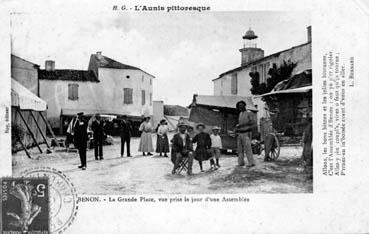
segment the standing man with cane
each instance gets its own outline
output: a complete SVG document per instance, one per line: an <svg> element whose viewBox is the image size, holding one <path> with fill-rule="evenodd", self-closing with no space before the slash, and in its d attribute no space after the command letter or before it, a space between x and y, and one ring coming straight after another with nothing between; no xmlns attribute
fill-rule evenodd
<svg viewBox="0 0 369 234"><path fill-rule="evenodd" d="M245 153L248 160L248 167L252 167L255 166L252 149L251 142L251 138L252 130L256 125L256 121L252 118L251 113L249 113L246 109L246 102L242 100L238 102L237 101L236 108L238 109L239 113L239 121L237 125L236 126L236 132L238 135L237 139L238 153L238 166L244 166L245 164L244 157Z"/></svg>
<svg viewBox="0 0 369 234"><path fill-rule="evenodd" d="M77 114L77 119L75 124L74 135L74 140L80 156L81 164L81 165L77 167L83 169L81 170L86 170L87 165L86 164L86 153L88 137L87 130L87 124L84 120L83 112L81 112Z"/></svg>

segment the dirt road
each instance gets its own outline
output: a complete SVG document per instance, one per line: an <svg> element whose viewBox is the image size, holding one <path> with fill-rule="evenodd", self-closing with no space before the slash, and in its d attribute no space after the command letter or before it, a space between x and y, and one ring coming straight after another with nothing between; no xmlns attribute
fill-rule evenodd
<svg viewBox="0 0 369 234"><path fill-rule="evenodd" d="M183 171L181 175L174 175L170 173L173 166L169 158L155 156L141 156L137 151L139 139L135 138L131 141L133 158L120 158L120 145L119 138L114 138L114 145L104 146L104 160L95 162L93 150L88 150L87 170L83 171L77 168L80 163L77 152L66 152L62 148L56 149L50 154L40 154L34 149L32 153L34 159L28 159L24 152L19 152L13 155L13 175L20 175L23 170L40 166L48 166L61 170L72 179L79 194L157 194L164 193L179 194L202 193L312 193L312 171L302 171L298 164L301 153L301 148L291 147L282 147L279 159L275 162L263 162L262 157L255 155L257 165L251 169L245 167L237 168L237 158L233 155L222 155L220 160L221 168L215 171L200 172L198 164L194 160L193 176L187 176ZM204 170L209 168L209 162L205 162Z"/></svg>

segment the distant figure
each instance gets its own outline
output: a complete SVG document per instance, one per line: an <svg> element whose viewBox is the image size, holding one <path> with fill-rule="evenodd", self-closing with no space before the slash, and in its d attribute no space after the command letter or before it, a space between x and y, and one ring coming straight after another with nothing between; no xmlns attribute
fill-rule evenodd
<svg viewBox="0 0 369 234"><path fill-rule="evenodd" d="M219 161L220 155L220 151L222 147L222 144L220 134L219 136L220 127L215 126L212 130L214 132L210 135L211 141L211 154L212 152L211 167L214 169L218 169L220 166ZM215 158L216 162L214 163L213 159L214 160Z"/></svg>
<svg viewBox="0 0 369 234"><path fill-rule="evenodd" d="M88 138L87 131L87 124L84 120L83 112L77 113L77 117L74 129L74 139L75 145L78 150L80 158L81 164L81 165L77 167L83 169L81 170L86 170L87 165L86 164L86 151Z"/></svg>
<svg viewBox="0 0 369 234"><path fill-rule="evenodd" d="M93 132L94 144L94 148L95 160L103 160L103 145L104 137L103 120L102 122L99 114L96 114L95 116L95 120L93 120L91 127Z"/></svg>
<svg viewBox="0 0 369 234"><path fill-rule="evenodd" d="M143 152L143 156L146 156L145 152L147 152L147 155L153 155L150 153L154 151L153 146L152 140L152 136L151 134L153 130L152 126L150 122L150 117L145 117L144 122L140 124L139 131L141 131L142 132L140 142L138 151L141 152Z"/></svg>
<svg viewBox="0 0 369 234"><path fill-rule="evenodd" d="M67 130L65 144L67 153L68 151L69 153L69 150L70 144L74 144L75 146L74 141L74 130L77 118L77 116L75 116L75 118L74 116L70 122L69 122ZM76 149L76 146L75 147Z"/></svg>
<svg viewBox="0 0 369 234"><path fill-rule="evenodd" d="M238 151L238 165L240 166L245 166L244 157L245 152L249 163L248 167L252 167L255 166L252 149L251 142L251 136L252 128L255 127L256 123L249 112L246 109L246 104L245 102L241 100L236 105L236 107L240 113L239 114L239 121L237 125L236 126L236 132L238 135L237 141Z"/></svg>
<svg viewBox="0 0 369 234"><path fill-rule="evenodd" d="M173 171L172 169L172 174L176 174L175 173L177 169L180 165L180 163L183 159L183 157L187 157L188 159L188 166L187 173L188 175L192 175L192 168L194 155L193 152L192 143L190 139L190 137L186 132L187 125L183 122L179 122L178 127L178 133L176 133L171 141L172 143L172 161L174 164Z"/></svg>
<svg viewBox="0 0 369 234"><path fill-rule="evenodd" d="M201 172L204 172L202 162L208 160L211 156L210 152L211 144L211 139L209 134L203 131L205 130L205 124L200 123L196 127L199 133L194 137L192 142L197 144L194 157L199 163L200 168Z"/></svg>
<svg viewBox="0 0 369 234"><path fill-rule="evenodd" d="M160 121L160 126L158 127L157 134L157 139L156 152L159 153L159 154L161 157L163 152L164 153L164 157L168 157L167 153L169 152L169 143L167 133L169 132L169 128L165 119L164 119Z"/></svg>
<svg viewBox="0 0 369 234"><path fill-rule="evenodd" d="M130 142L132 131L132 127L130 123L127 119L127 117L128 116L124 115L120 124L120 128L121 146L121 157L125 156L124 155L124 146L126 143L127 147L127 157L131 157L130 150Z"/></svg>
<svg viewBox="0 0 369 234"><path fill-rule="evenodd" d="M191 144L193 139L196 135L196 134L194 130L193 126L188 126L187 129L187 133L189 134L191 142Z"/></svg>
<svg viewBox="0 0 369 234"><path fill-rule="evenodd" d="M312 119L310 115L307 120L307 125L304 131L303 136L302 143L303 141L303 147L302 158L305 163L307 166L311 166L313 162L312 137L313 136L312 131L313 131L312 126Z"/></svg>

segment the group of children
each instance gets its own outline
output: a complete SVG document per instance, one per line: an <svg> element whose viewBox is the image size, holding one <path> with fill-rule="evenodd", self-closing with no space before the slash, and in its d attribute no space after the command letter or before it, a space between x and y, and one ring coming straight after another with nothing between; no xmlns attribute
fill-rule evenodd
<svg viewBox="0 0 369 234"><path fill-rule="evenodd" d="M197 144L195 151L195 155L194 157L199 163L200 169L203 173L203 166L202 162L210 159L210 168L217 170L220 166L219 164L220 150L222 147L221 143L221 139L219 133L220 127L213 127L211 135L205 131L205 124L197 124L196 128L198 132L193 139L192 142Z"/></svg>
<svg viewBox="0 0 369 234"><path fill-rule="evenodd" d="M217 170L220 166L219 162L220 154L220 149L222 148L222 144L221 139L219 133L221 128L217 127L212 127L212 134L205 132L205 125L200 123L196 127L197 135L194 130L190 125L187 129L187 133L189 134L192 143L196 143L196 147L194 157L199 163L200 168L201 172L204 172L203 167L203 161L206 161L210 159L210 170Z"/></svg>

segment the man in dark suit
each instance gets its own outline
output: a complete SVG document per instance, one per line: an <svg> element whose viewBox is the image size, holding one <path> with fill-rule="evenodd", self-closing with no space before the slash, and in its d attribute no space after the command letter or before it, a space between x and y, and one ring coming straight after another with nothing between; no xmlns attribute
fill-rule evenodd
<svg viewBox="0 0 369 234"><path fill-rule="evenodd" d="M74 139L76 147L78 150L81 162L81 165L77 167L83 169L81 170L86 170L87 165L86 164L86 153L88 137L87 132L87 124L84 120L83 112L81 112L77 114L77 119L75 124L74 133Z"/></svg>
<svg viewBox="0 0 369 234"><path fill-rule="evenodd" d="M130 140L132 132L132 127L129 121L128 120L126 115L124 115L120 124L120 128L121 144L121 157L123 157L124 153L124 145L127 144L127 157L131 157L130 150Z"/></svg>
<svg viewBox="0 0 369 234"><path fill-rule="evenodd" d="M188 168L187 173L188 175L192 175L192 168L194 155L193 154L193 148L191 140L189 134L186 133L187 126L184 122L180 122L178 125L179 132L174 135L172 141L172 161L174 164L173 171L172 169L172 174L175 174L176 170L180 165L181 160L182 161L183 157L188 157Z"/></svg>
<svg viewBox="0 0 369 234"><path fill-rule="evenodd" d="M95 117L95 119L92 123L91 127L93 132L94 143L94 147L95 159L98 160L103 160L103 143L104 137L103 122L102 122L99 114L98 113Z"/></svg>

